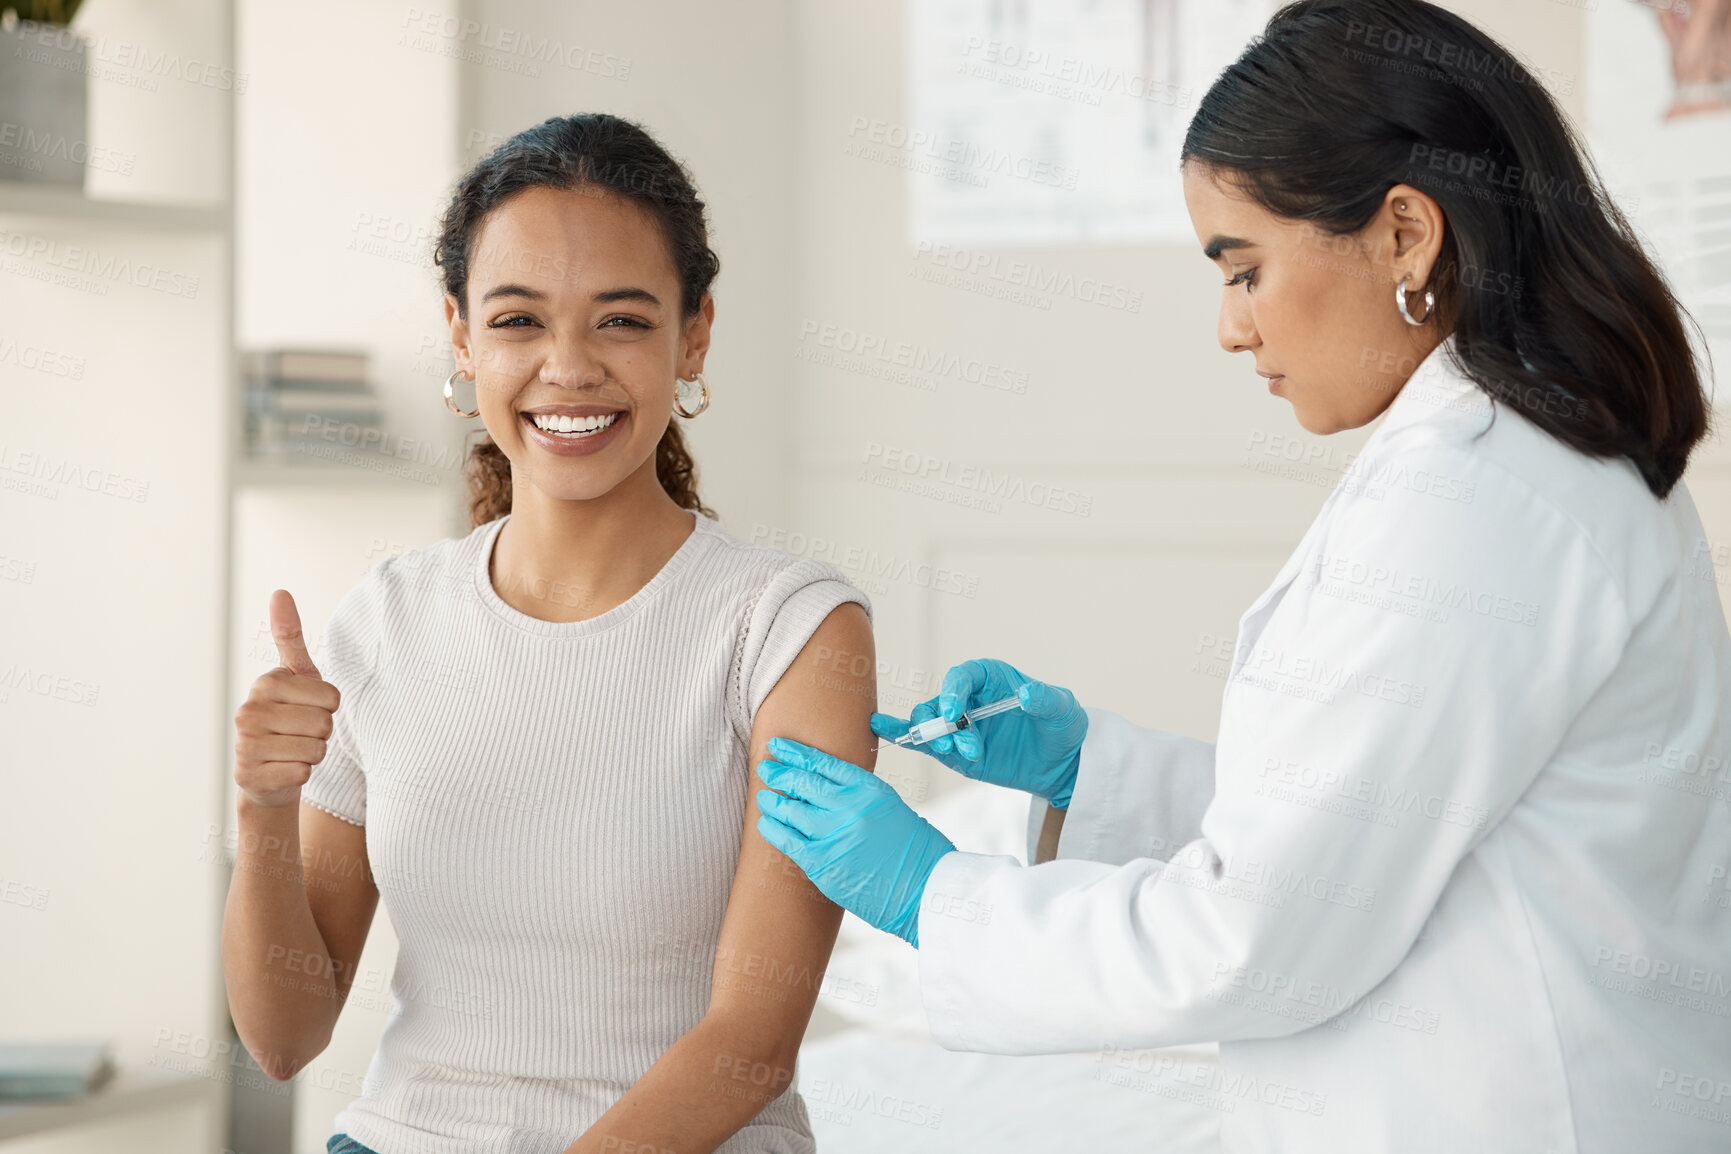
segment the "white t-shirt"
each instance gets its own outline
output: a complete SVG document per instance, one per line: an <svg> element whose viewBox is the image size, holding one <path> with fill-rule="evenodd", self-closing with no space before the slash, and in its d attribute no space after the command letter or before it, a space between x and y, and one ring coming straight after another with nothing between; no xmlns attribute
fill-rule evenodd
<svg viewBox="0 0 1731 1154"><path fill-rule="evenodd" d="M717 944L737 861L751 776L747 743L757 708L832 608L869 599L832 566L742 542L697 513L693 532L663 568L630 600L587 621L540 621L505 604L487 576L492 547L506 516L453 539L382 561L339 602L327 628L318 666L343 695L325 760L315 767L302 799L365 829L371 870L401 944L391 987L396 1004L358 1098L336 1118L338 1128L381 1154L560 1154L706 1013L716 964L751 982L749 960L717 956ZM789 1089L719 1149L734 1154L815 1150L799 1093Z"/></svg>

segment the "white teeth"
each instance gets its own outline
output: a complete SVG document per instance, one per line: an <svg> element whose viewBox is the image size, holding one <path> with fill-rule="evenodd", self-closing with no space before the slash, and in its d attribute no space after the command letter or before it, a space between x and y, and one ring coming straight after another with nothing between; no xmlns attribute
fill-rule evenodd
<svg viewBox="0 0 1731 1154"><path fill-rule="evenodd" d="M609 413L604 415L585 417L576 417L561 415L530 414L536 426L546 432L582 435L592 434L608 427L617 419L618 413Z"/></svg>

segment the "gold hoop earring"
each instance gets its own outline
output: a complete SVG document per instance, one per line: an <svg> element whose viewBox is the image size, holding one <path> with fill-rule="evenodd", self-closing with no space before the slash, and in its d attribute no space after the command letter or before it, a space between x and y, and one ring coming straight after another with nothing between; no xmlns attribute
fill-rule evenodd
<svg viewBox="0 0 1731 1154"><path fill-rule="evenodd" d="M466 418L473 418L479 414L478 385L477 380L477 392L476 409L472 411L465 411L458 407L454 397L454 384L461 374L461 370L456 370L448 377L443 386L443 396L446 407L456 415Z"/></svg>
<svg viewBox="0 0 1731 1154"><path fill-rule="evenodd" d="M676 377L675 383L674 412L685 419L692 419L702 414L709 407L711 400L711 391L703 373L699 372L692 379L698 383L701 389L701 395L697 408L688 411L680 394L680 385L688 383Z"/></svg>
<svg viewBox="0 0 1731 1154"><path fill-rule="evenodd" d="M1404 275L1396 286L1396 301L1400 314L1407 324L1418 328L1430 320L1435 308L1434 292L1428 288L1424 290L1424 298L1426 309L1424 316L1416 320L1410 313L1407 305L1405 285L1411 274Z"/></svg>

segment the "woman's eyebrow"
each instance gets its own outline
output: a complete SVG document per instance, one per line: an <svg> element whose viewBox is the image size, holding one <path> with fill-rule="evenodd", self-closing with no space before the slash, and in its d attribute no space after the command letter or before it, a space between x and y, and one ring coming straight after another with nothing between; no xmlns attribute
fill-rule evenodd
<svg viewBox="0 0 1731 1154"><path fill-rule="evenodd" d="M645 289L634 287L626 287L596 293L593 298L597 303L609 303L632 300L643 301L657 306L661 304L658 298Z"/></svg>
<svg viewBox="0 0 1731 1154"><path fill-rule="evenodd" d="M592 299L598 303L612 303L620 301L641 301L657 306L661 304L660 299L647 290L639 287L623 287L595 293ZM481 298L481 303L503 296L513 296L536 301L546 300L546 295L538 290L520 284L508 283L488 289Z"/></svg>
<svg viewBox="0 0 1731 1154"><path fill-rule="evenodd" d="M1216 235L1209 240L1204 248L1204 256L1210 260L1217 260L1223 252L1229 249L1233 249L1253 247L1253 242L1245 239L1235 237Z"/></svg>
<svg viewBox="0 0 1731 1154"><path fill-rule="evenodd" d="M545 300L545 295L537 290L518 284L511 283L497 286L486 291L481 298L481 303L502 296L517 296L532 300Z"/></svg>

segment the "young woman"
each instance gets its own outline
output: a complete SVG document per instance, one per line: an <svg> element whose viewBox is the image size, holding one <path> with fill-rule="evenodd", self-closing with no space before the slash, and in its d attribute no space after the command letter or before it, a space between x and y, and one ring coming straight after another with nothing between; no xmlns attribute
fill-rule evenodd
<svg viewBox="0 0 1731 1154"><path fill-rule="evenodd" d="M472 377L487 436L470 457L473 532L381 563L336 606L315 668L286 591L270 607L283 666L260 677L236 717L241 846L284 845L301 872L277 870L243 850L229 895L222 952L233 1017L243 1042L272 1077L289 1078L327 1045L381 895L400 940L391 1015L360 1096L339 1117L331 1151L409 1154L707 1151L796 1152L814 1149L793 1066L842 913L759 836L748 768L776 732L869 758L874 663L868 600L833 568L736 541L698 501L691 460L670 415L702 412L718 260L707 244L704 208L686 174L639 126L607 115L554 118L511 139L459 182L437 245L458 375Z"/></svg>
<svg viewBox="0 0 1731 1154"><path fill-rule="evenodd" d="M1124 1050L1217 1040L1222 1147L1231 1152L1589 1153L1731 1149L1731 925L1711 888L1731 861L1731 645L1703 525L1681 476L1710 422L1700 373L1677 302L1596 180L1552 100L1515 58L1459 16L1418 0L1306 0L1286 6L1204 97L1184 142L1184 193L1202 251L1222 273L1218 343L1250 357L1269 388L1316 435L1378 423L1285 566L1242 618L1213 743L1142 727L991 659L957 666L914 721L1015 693L1025 706L926 747L960 772L1033 793L1060 859L1034 864L956 851L869 773L796 746L765 767L764 829L831 897L918 944L923 999L936 1037L951 1048L1010 1053L1100 1050L1103 1069L1145 1080L1149 1067ZM908 722L879 716L876 731L892 737Z"/></svg>

